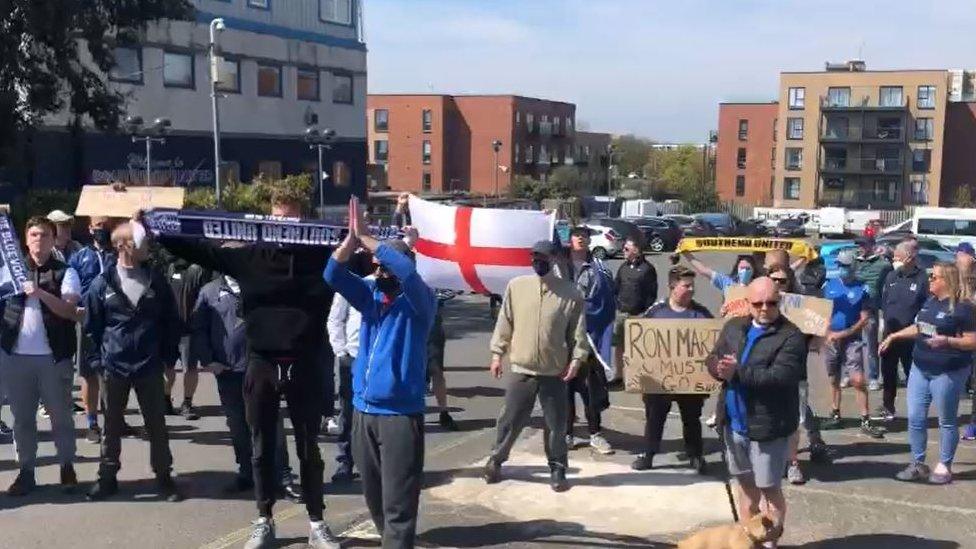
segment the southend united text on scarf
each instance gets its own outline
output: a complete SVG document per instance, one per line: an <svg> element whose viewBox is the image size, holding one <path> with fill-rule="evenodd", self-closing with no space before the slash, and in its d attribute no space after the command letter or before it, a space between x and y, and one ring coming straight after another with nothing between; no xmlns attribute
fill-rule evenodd
<svg viewBox="0 0 976 549"><path fill-rule="evenodd" d="M292 244L319 245L333 245L341 240L341 228L298 224L256 222L237 220L204 220L202 223L204 236L211 239Z"/></svg>

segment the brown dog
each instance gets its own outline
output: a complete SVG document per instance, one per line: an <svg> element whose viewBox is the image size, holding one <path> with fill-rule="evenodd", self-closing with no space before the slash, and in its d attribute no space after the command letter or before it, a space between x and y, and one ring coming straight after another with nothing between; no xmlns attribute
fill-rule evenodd
<svg viewBox="0 0 976 549"><path fill-rule="evenodd" d="M756 515L745 524L730 524L713 527L699 532L678 543L677 549L752 549L767 541L770 534L774 529L774 524L769 518L763 515Z"/></svg>

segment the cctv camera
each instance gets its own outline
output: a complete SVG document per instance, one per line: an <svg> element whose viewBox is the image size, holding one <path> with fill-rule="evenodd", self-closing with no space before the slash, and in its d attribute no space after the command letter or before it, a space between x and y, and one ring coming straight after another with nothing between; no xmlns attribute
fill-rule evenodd
<svg viewBox="0 0 976 549"><path fill-rule="evenodd" d="M219 18L214 21L214 26L216 31L222 31L226 28L224 20L221 18Z"/></svg>

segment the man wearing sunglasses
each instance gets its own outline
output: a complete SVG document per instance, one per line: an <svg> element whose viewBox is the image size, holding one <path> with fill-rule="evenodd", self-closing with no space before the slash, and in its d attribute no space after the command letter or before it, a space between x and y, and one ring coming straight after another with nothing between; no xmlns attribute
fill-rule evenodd
<svg viewBox="0 0 976 549"><path fill-rule="evenodd" d="M781 486L788 455L788 439L796 431L799 421L798 387L804 371L807 357L806 336L779 312L780 292L772 280L763 276L748 285L749 317L732 318L725 324L712 351L705 361L712 376L724 382L716 408L718 429L724 441L730 475L736 477L739 493L738 502L740 519L744 525L758 513L762 502L775 525L776 539L781 535L786 511L786 502Z"/></svg>

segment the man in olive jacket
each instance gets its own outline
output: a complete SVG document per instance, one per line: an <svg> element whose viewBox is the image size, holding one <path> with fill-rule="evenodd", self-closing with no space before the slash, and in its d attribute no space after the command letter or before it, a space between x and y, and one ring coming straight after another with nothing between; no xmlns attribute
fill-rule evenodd
<svg viewBox="0 0 976 549"><path fill-rule="evenodd" d="M521 431L529 421L536 399L540 401L546 426L545 433L546 439L545 450L551 471L551 488L556 491L566 491L567 447L565 433L568 415L567 383L574 378L588 355L583 296L571 282L555 275L552 269L557 249L551 241L540 241L533 246L532 265L537 275L516 276L507 286L490 345L492 356L490 371L495 378L502 377L502 356L508 356L511 367L506 386L505 402L497 423L497 438L482 476L488 484L500 481L500 471Z"/></svg>
<svg viewBox="0 0 976 549"><path fill-rule="evenodd" d="M780 314L778 308L780 294L772 280L765 277L752 281L748 288L751 316L731 319L722 329L715 347L706 360L710 373L724 382L716 408L719 430L725 442L729 473L737 478L739 490L739 515L743 525L759 512L761 500L765 500L769 515L776 525L776 539L781 535L786 511L786 504L781 484L788 456L788 438L798 429L799 417L798 385L803 375L807 359L807 340L797 327Z"/></svg>

